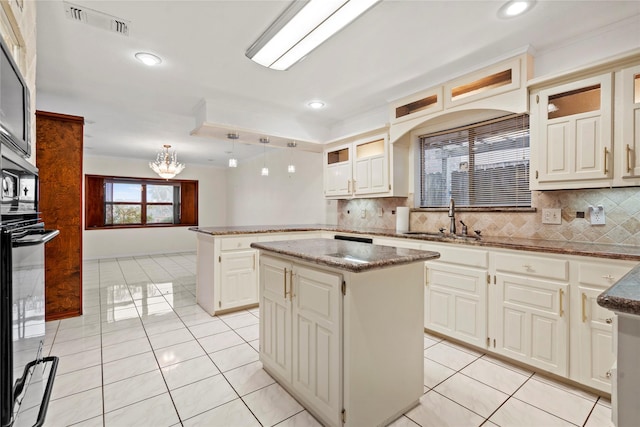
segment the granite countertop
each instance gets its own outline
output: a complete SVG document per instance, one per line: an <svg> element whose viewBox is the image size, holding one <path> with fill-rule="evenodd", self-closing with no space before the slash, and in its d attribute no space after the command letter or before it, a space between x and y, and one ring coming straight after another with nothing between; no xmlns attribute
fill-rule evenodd
<svg viewBox="0 0 640 427"><path fill-rule="evenodd" d="M456 239L438 236L434 233L430 235L421 235L401 233L397 233L393 230L374 228L349 228L332 225L260 225L256 226L208 227L192 227L188 230L215 236L223 236L249 234L257 234L291 232L318 231L327 231L341 233L361 234L382 237L402 238L421 241L442 242L471 246L490 247L548 253L553 253L635 261L640 261L640 247L611 244L607 244L516 238L494 237L482 236L481 240L467 239Z"/></svg>
<svg viewBox="0 0 640 427"><path fill-rule="evenodd" d="M620 279L613 285L597 297L597 303L603 307L613 311L630 314L640 315L640 266L637 266Z"/></svg>
<svg viewBox="0 0 640 427"><path fill-rule="evenodd" d="M253 248L293 257L323 265L357 273L366 271L439 258L440 254L436 252L400 248L357 242L328 239L300 239L298 240L267 242L257 242L250 244Z"/></svg>

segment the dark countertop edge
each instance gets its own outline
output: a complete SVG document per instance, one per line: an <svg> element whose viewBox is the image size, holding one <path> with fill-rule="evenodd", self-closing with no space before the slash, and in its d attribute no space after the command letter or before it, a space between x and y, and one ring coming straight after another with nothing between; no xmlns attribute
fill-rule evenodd
<svg viewBox="0 0 640 427"><path fill-rule="evenodd" d="M602 307L617 312L635 315L640 315L640 265L635 267L613 285L603 292L597 298L597 303Z"/></svg>
<svg viewBox="0 0 640 427"><path fill-rule="evenodd" d="M275 249L262 243L255 242L250 245L253 248L272 253L327 266L330 267L355 273L358 273L404 265L417 262L421 262L439 258L441 254L431 251L419 251L425 254L412 256L402 256L389 260L364 264L351 263L328 256L314 256L296 251L279 248Z"/></svg>
<svg viewBox="0 0 640 427"><path fill-rule="evenodd" d="M251 226L229 227L190 227L188 230L213 236L225 236L293 232L322 231L368 235L382 237L407 239L412 241L457 244L465 246L488 247L546 253L554 253L567 255L584 256L640 262L640 250L637 254L609 251L602 249L597 249L606 246L611 246L617 248L636 248L635 246L609 245L580 242L575 243L563 241L516 238L483 237L479 240L462 240L432 236L418 236L414 234L397 233L391 230L373 229L350 229L338 226L324 225L299 225L294 226ZM583 248L567 248L566 245L583 246ZM584 248L584 246L593 246L593 248Z"/></svg>

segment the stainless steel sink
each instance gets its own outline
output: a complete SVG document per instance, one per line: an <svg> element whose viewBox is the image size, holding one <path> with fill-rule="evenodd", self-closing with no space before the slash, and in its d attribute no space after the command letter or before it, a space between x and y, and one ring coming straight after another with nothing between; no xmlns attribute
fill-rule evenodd
<svg viewBox="0 0 640 427"><path fill-rule="evenodd" d="M439 232L429 232L413 231L409 231L402 234L411 235L419 237L427 237L436 238L444 240L451 240L474 241L479 241L481 236L473 235L464 235L454 234Z"/></svg>
<svg viewBox="0 0 640 427"><path fill-rule="evenodd" d="M409 231L402 234L411 235L422 236L435 237L439 237L443 238L447 236L443 233L435 232L431 232L413 231Z"/></svg>

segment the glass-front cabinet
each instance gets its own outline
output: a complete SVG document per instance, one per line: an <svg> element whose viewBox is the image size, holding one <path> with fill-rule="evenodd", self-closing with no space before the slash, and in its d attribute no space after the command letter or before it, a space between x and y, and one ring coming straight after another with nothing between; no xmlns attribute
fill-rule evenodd
<svg viewBox="0 0 640 427"><path fill-rule="evenodd" d="M389 144L388 133L363 135L346 143L327 148L324 152L324 193L326 198L339 199L363 197L407 197L407 191L408 147L401 144Z"/></svg>
<svg viewBox="0 0 640 427"><path fill-rule="evenodd" d="M383 138L372 141L365 141L354 144L355 155L354 166L354 194L360 194L378 193L390 190L389 185L389 165L387 159L387 146Z"/></svg>
<svg viewBox="0 0 640 427"><path fill-rule="evenodd" d="M577 182L577 185L586 187L602 185L602 181L610 180L612 176L612 126L613 94L612 90L613 74L608 73L544 89L531 95L532 132L537 142L537 168L532 168L531 189L544 189L563 188L567 182ZM564 183L557 186L553 183Z"/></svg>
<svg viewBox="0 0 640 427"><path fill-rule="evenodd" d="M352 194L352 148L351 143L333 148L325 152L324 160L325 178L325 196L329 197L344 196L348 196Z"/></svg>
<svg viewBox="0 0 640 427"><path fill-rule="evenodd" d="M616 108L620 109L621 120L616 123L615 131L617 147L619 151L616 158L620 165L616 174L616 178L623 178L617 185L638 185L640 181L640 64L622 70L615 75L618 79L617 86L617 97Z"/></svg>

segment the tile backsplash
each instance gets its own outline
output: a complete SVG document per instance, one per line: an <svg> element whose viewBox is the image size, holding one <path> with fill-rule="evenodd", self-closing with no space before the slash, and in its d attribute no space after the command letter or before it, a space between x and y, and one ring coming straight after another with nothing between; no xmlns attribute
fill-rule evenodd
<svg viewBox="0 0 640 427"><path fill-rule="evenodd" d="M532 206L537 208L537 212L456 212L456 218L465 222L470 230L481 230L484 236L527 238L582 242L591 242L630 245L640 245L640 188L636 187L623 188L558 191L533 191L532 196ZM396 221L395 210L397 206L413 206L412 197L407 198L387 198L342 200L338 201L338 225L348 227L370 227L395 230ZM410 231L436 231L441 227L449 228L449 219L446 212L431 212L415 210L410 213ZM542 212L543 208L560 208L562 212L562 225L542 224ZM594 206L603 205L606 219L606 225L591 225L589 221L589 205ZM585 212L585 218L577 218L577 212Z"/></svg>

